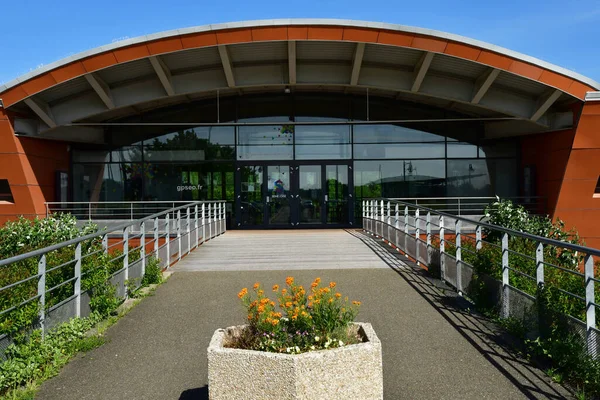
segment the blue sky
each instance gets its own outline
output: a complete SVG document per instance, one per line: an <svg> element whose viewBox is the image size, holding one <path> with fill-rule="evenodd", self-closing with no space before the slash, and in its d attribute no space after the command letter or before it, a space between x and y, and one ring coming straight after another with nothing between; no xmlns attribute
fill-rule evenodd
<svg viewBox="0 0 600 400"><path fill-rule="evenodd" d="M91 1L82 0L36 1L17 1L5 1L0 7L2 18L2 41L0 45L0 83L5 83L33 69L85 50L123 39L173 29L214 23L261 19L286 18L338 18L385 22L440 30L481 40L527 54L572 70L600 82L600 0L531 0L471 1L429 0L425 1L359 0L334 1L328 0L280 1L199 0L193 1L113 0Z"/></svg>

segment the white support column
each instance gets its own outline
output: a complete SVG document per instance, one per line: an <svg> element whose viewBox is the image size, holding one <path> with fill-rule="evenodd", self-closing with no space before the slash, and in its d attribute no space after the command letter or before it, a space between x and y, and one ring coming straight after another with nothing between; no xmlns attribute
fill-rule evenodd
<svg viewBox="0 0 600 400"><path fill-rule="evenodd" d="M38 261L38 273L39 277L38 281L37 294L39 297L39 319L43 336L45 333L45 304L46 282L46 256L45 254L40 257Z"/></svg>
<svg viewBox="0 0 600 400"><path fill-rule="evenodd" d="M584 257L585 275L585 283L586 317L586 328L587 346L588 354L596 359L597 353L597 343L595 330L596 326L596 303L595 298L594 266L594 261L592 256L588 254Z"/></svg>
<svg viewBox="0 0 600 400"><path fill-rule="evenodd" d="M476 228L476 250L481 250L482 246L482 227L478 225Z"/></svg>
<svg viewBox="0 0 600 400"><path fill-rule="evenodd" d="M380 202L380 221L383 222L385 221L385 209L384 202L382 199Z"/></svg>
<svg viewBox="0 0 600 400"><path fill-rule="evenodd" d="M431 263L431 259L430 255L431 253L430 249L431 249L432 236L431 231L431 214L428 210L426 217L426 234L427 262L428 267Z"/></svg>
<svg viewBox="0 0 600 400"><path fill-rule="evenodd" d="M297 80L296 75L297 77L296 56L296 42L291 39L288 43L288 59L289 81L289 85L295 85Z"/></svg>
<svg viewBox="0 0 600 400"><path fill-rule="evenodd" d="M409 207L405 205L404 216L404 250L406 258L409 258L408 251L409 229Z"/></svg>
<svg viewBox="0 0 600 400"><path fill-rule="evenodd" d="M224 45L218 45L217 47L221 60L224 73L227 81L228 87L232 88L236 86L234 77L233 70L229 54L227 47Z"/></svg>
<svg viewBox="0 0 600 400"><path fill-rule="evenodd" d="M503 291L501 313L502 318L508 318L510 315L510 306L509 301L510 291L509 287L510 283L509 278L509 254L508 250L509 242L509 237L507 233L502 234L502 279Z"/></svg>
<svg viewBox="0 0 600 400"><path fill-rule="evenodd" d="M456 219L455 224L455 228L456 260L456 289L461 297L463 292L462 277L462 256L461 233L461 221Z"/></svg>
<svg viewBox="0 0 600 400"><path fill-rule="evenodd" d="M413 83L411 88L411 92L418 92L426 75L428 71L434 56L434 53L430 52L424 52L424 53L414 69L414 76Z"/></svg>
<svg viewBox="0 0 600 400"><path fill-rule="evenodd" d="M544 284L544 247L542 243L539 243L536 249L536 282L539 289L543 288Z"/></svg>

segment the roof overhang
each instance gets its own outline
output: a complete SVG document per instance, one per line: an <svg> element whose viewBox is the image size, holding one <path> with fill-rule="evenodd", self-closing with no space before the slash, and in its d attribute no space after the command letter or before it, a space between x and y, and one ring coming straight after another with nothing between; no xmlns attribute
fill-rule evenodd
<svg viewBox="0 0 600 400"><path fill-rule="evenodd" d="M369 90L389 97L419 102L442 101L457 109L464 109L476 114L514 117L523 132L563 128L569 123L573 105L591 99L600 84L576 73L529 56L465 37L432 30L390 24L326 19L283 19L221 24L175 30L117 42L75 55L35 70L0 87L0 97L5 107L24 119L30 119L28 133L57 138L62 128L87 120L107 120L150 107L156 107L223 94L280 90L284 89L359 92Z"/></svg>

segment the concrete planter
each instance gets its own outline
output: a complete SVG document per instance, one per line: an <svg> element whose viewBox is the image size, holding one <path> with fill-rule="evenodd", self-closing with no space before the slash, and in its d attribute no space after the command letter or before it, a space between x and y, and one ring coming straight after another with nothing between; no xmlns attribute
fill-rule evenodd
<svg viewBox="0 0 600 400"><path fill-rule="evenodd" d="M214 400L225 399L278 399L357 399L366 400L383 398L383 381L381 344L370 323L356 323L351 326L364 338L364 343L327 350L315 351L294 355L228 348L222 346L230 338L238 334L245 326L235 326L215 331L208 349L208 377L210 398Z"/></svg>

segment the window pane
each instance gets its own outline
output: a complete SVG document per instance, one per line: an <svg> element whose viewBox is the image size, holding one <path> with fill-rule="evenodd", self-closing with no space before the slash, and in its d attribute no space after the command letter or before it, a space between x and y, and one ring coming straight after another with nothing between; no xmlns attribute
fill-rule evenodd
<svg viewBox="0 0 600 400"><path fill-rule="evenodd" d="M338 145L296 145L296 159L299 160L322 159L347 159L351 158L351 148L349 144L342 144Z"/></svg>
<svg viewBox="0 0 600 400"><path fill-rule="evenodd" d="M501 143L486 144L479 147L479 157L483 158L492 157L516 157L517 150L514 142L499 142Z"/></svg>
<svg viewBox="0 0 600 400"><path fill-rule="evenodd" d="M140 146L130 146L128 147L123 147L119 149L112 151L111 154L112 162L122 162L141 161L142 157L142 152Z"/></svg>
<svg viewBox="0 0 600 400"><path fill-rule="evenodd" d="M354 180L355 190L355 195L360 198L375 197L440 197L445 195L445 160L395 160L393 161L361 161L355 162L355 176Z"/></svg>
<svg viewBox="0 0 600 400"><path fill-rule="evenodd" d="M350 143L350 125L299 125L295 127L295 144L343 144Z"/></svg>
<svg viewBox="0 0 600 400"><path fill-rule="evenodd" d="M487 164L485 160L448 160L448 172L447 185L448 189L447 193L449 197L465 197L470 196L485 197L494 195L492 188Z"/></svg>
<svg viewBox="0 0 600 400"><path fill-rule="evenodd" d="M477 146L473 145L469 143L457 142L448 143L448 158L477 158Z"/></svg>
<svg viewBox="0 0 600 400"><path fill-rule="evenodd" d="M73 162L97 162L95 163L110 162L109 155L109 151L93 151L77 150L73 150Z"/></svg>
<svg viewBox="0 0 600 400"><path fill-rule="evenodd" d="M238 129L238 137L237 141L238 145L291 145L293 141L294 129L294 125L263 125L259 126L240 126Z"/></svg>
<svg viewBox="0 0 600 400"><path fill-rule="evenodd" d="M407 143L397 144L354 144L354 159L375 159L398 158L406 159L407 158L445 158L445 143Z"/></svg>
<svg viewBox="0 0 600 400"><path fill-rule="evenodd" d="M405 142L422 142L443 141L445 140L444 136L437 135L422 131L394 125L354 125L354 143L382 143Z"/></svg>

